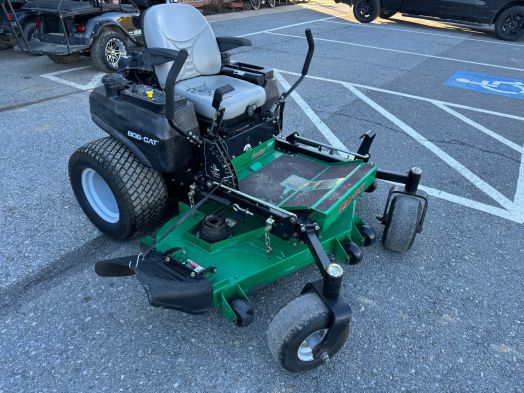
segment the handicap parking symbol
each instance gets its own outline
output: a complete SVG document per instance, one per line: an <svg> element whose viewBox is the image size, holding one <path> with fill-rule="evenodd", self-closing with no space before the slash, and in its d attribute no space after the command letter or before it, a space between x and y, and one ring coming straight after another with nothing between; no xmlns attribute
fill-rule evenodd
<svg viewBox="0 0 524 393"><path fill-rule="evenodd" d="M499 95L516 99L520 99L524 100L524 80L519 80L500 77L489 75L468 72L462 71L458 71L449 78L445 84L448 86L485 93Z"/></svg>

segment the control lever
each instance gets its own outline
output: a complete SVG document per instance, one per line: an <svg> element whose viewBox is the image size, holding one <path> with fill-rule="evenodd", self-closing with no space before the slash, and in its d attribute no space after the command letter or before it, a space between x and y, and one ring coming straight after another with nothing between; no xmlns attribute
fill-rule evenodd
<svg viewBox="0 0 524 393"><path fill-rule="evenodd" d="M313 56L315 47L314 42L313 36L311 31L309 28L305 30L305 34L308 44L308 50L304 64L302 70L301 75L297 81L293 84L289 90L285 92L280 96L279 101L282 102L294 91L303 80L308 73L310 64Z"/></svg>

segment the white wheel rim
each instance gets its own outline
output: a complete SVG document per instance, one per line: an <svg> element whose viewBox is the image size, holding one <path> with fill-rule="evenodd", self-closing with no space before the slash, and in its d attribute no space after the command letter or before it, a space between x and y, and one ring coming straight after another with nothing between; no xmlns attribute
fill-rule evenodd
<svg viewBox="0 0 524 393"><path fill-rule="evenodd" d="M81 182L84 194L92 209L105 221L111 223L116 223L119 219L119 211L116 199L111 189L105 180L94 170L90 168L86 168L82 171L81 178Z"/></svg>
<svg viewBox="0 0 524 393"><path fill-rule="evenodd" d="M301 344L298 349L297 354L298 358L302 361L306 362L310 362L314 360L313 351L316 346L321 342L327 333L328 329L321 329L316 331L307 337Z"/></svg>
<svg viewBox="0 0 524 393"><path fill-rule="evenodd" d="M121 57L126 55L126 49L124 44L121 39L115 38L111 38L106 44L105 48L105 52L106 58L109 63L112 67L116 69L118 65L118 62Z"/></svg>

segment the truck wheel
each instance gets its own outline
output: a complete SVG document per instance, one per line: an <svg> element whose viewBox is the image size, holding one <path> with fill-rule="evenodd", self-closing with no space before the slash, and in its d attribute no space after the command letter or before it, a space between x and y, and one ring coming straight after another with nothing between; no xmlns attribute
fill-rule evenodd
<svg viewBox="0 0 524 393"><path fill-rule="evenodd" d="M353 12L354 16L359 22L363 23L367 23L371 22L376 19L379 15L381 9L380 0L355 0L353 7Z"/></svg>
<svg viewBox="0 0 524 393"><path fill-rule="evenodd" d="M380 18L384 19L388 19L395 15L398 12L389 12L381 11L379 14Z"/></svg>
<svg viewBox="0 0 524 393"><path fill-rule="evenodd" d="M118 70L118 62L122 56L126 55L128 51L128 40L123 34L113 31L103 31L98 36L91 47L91 57L95 66L99 69L106 72L114 72Z"/></svg>
<svg viewBox="0 0 524 393"><path fill-rule="evenodd" d="M502 40L511 41L515 41L521 38L524 34L524 6L514 6L507 9L500 14L497 19L495 25L495 31L498 38Z"/></svg>
<svg viewBox="0 0 524 393"><path fill-rule="evenodd" d="M399 195L394 197L391 203L382 239L383 246L387 249L395 252L402 253L408 251L412 246L418 231L418 227L422 211L422 202L418 198L406 195Z"/></svg>
<svg viewBox="0 0 524 393"><path fill-rule="evenodd" d="M72 187L78 202L86 215L97 228L106 235L115 239L122 240L129 238L137 232L145 230L156 224L162 216L167 204L167 188L162 175L153 169L145 166L120 142L110 137L106 137L89 143L77 150L71 157L69 161L69 174Z"/></svg>
<svg viewBox="0 0 524 393"><path fill-rule="evenodd" d="M71 64L77 61L81 58L81 54L79 53L70 53L72 54L64 55L48 55L48 58L52 60L54 62L58 64Z"/></svg>
<svg viewBox="0 0 524 393"><path fill-rule="evenodd" d="M279 310L271 322L267 332L268 346L275 359L287 370L293 372L298 372L313 369L323 364L323 359L313 356L313 350L322 340L326 334L331 324L331 318L329 310L315 293L306 293L292 300ZM328 357L332 357L341 349L348 339L350 327L349 323L339 338L335 346L328 351Z"/></svg>

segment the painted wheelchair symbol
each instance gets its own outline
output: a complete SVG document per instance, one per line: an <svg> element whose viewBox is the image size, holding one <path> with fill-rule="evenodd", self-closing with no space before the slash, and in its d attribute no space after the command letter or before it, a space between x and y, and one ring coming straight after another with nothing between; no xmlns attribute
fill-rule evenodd
<svg viewBox="0 0 524 393"><path fill-rule="evenodd" d="M520 95L524 96L524 83L519 81L512 82L508 81L493 81L483 80L479 82L470 80L465 78L457 78L456 81L462 83L479 86L482 88L499 93L509 94Z"/></svg>

